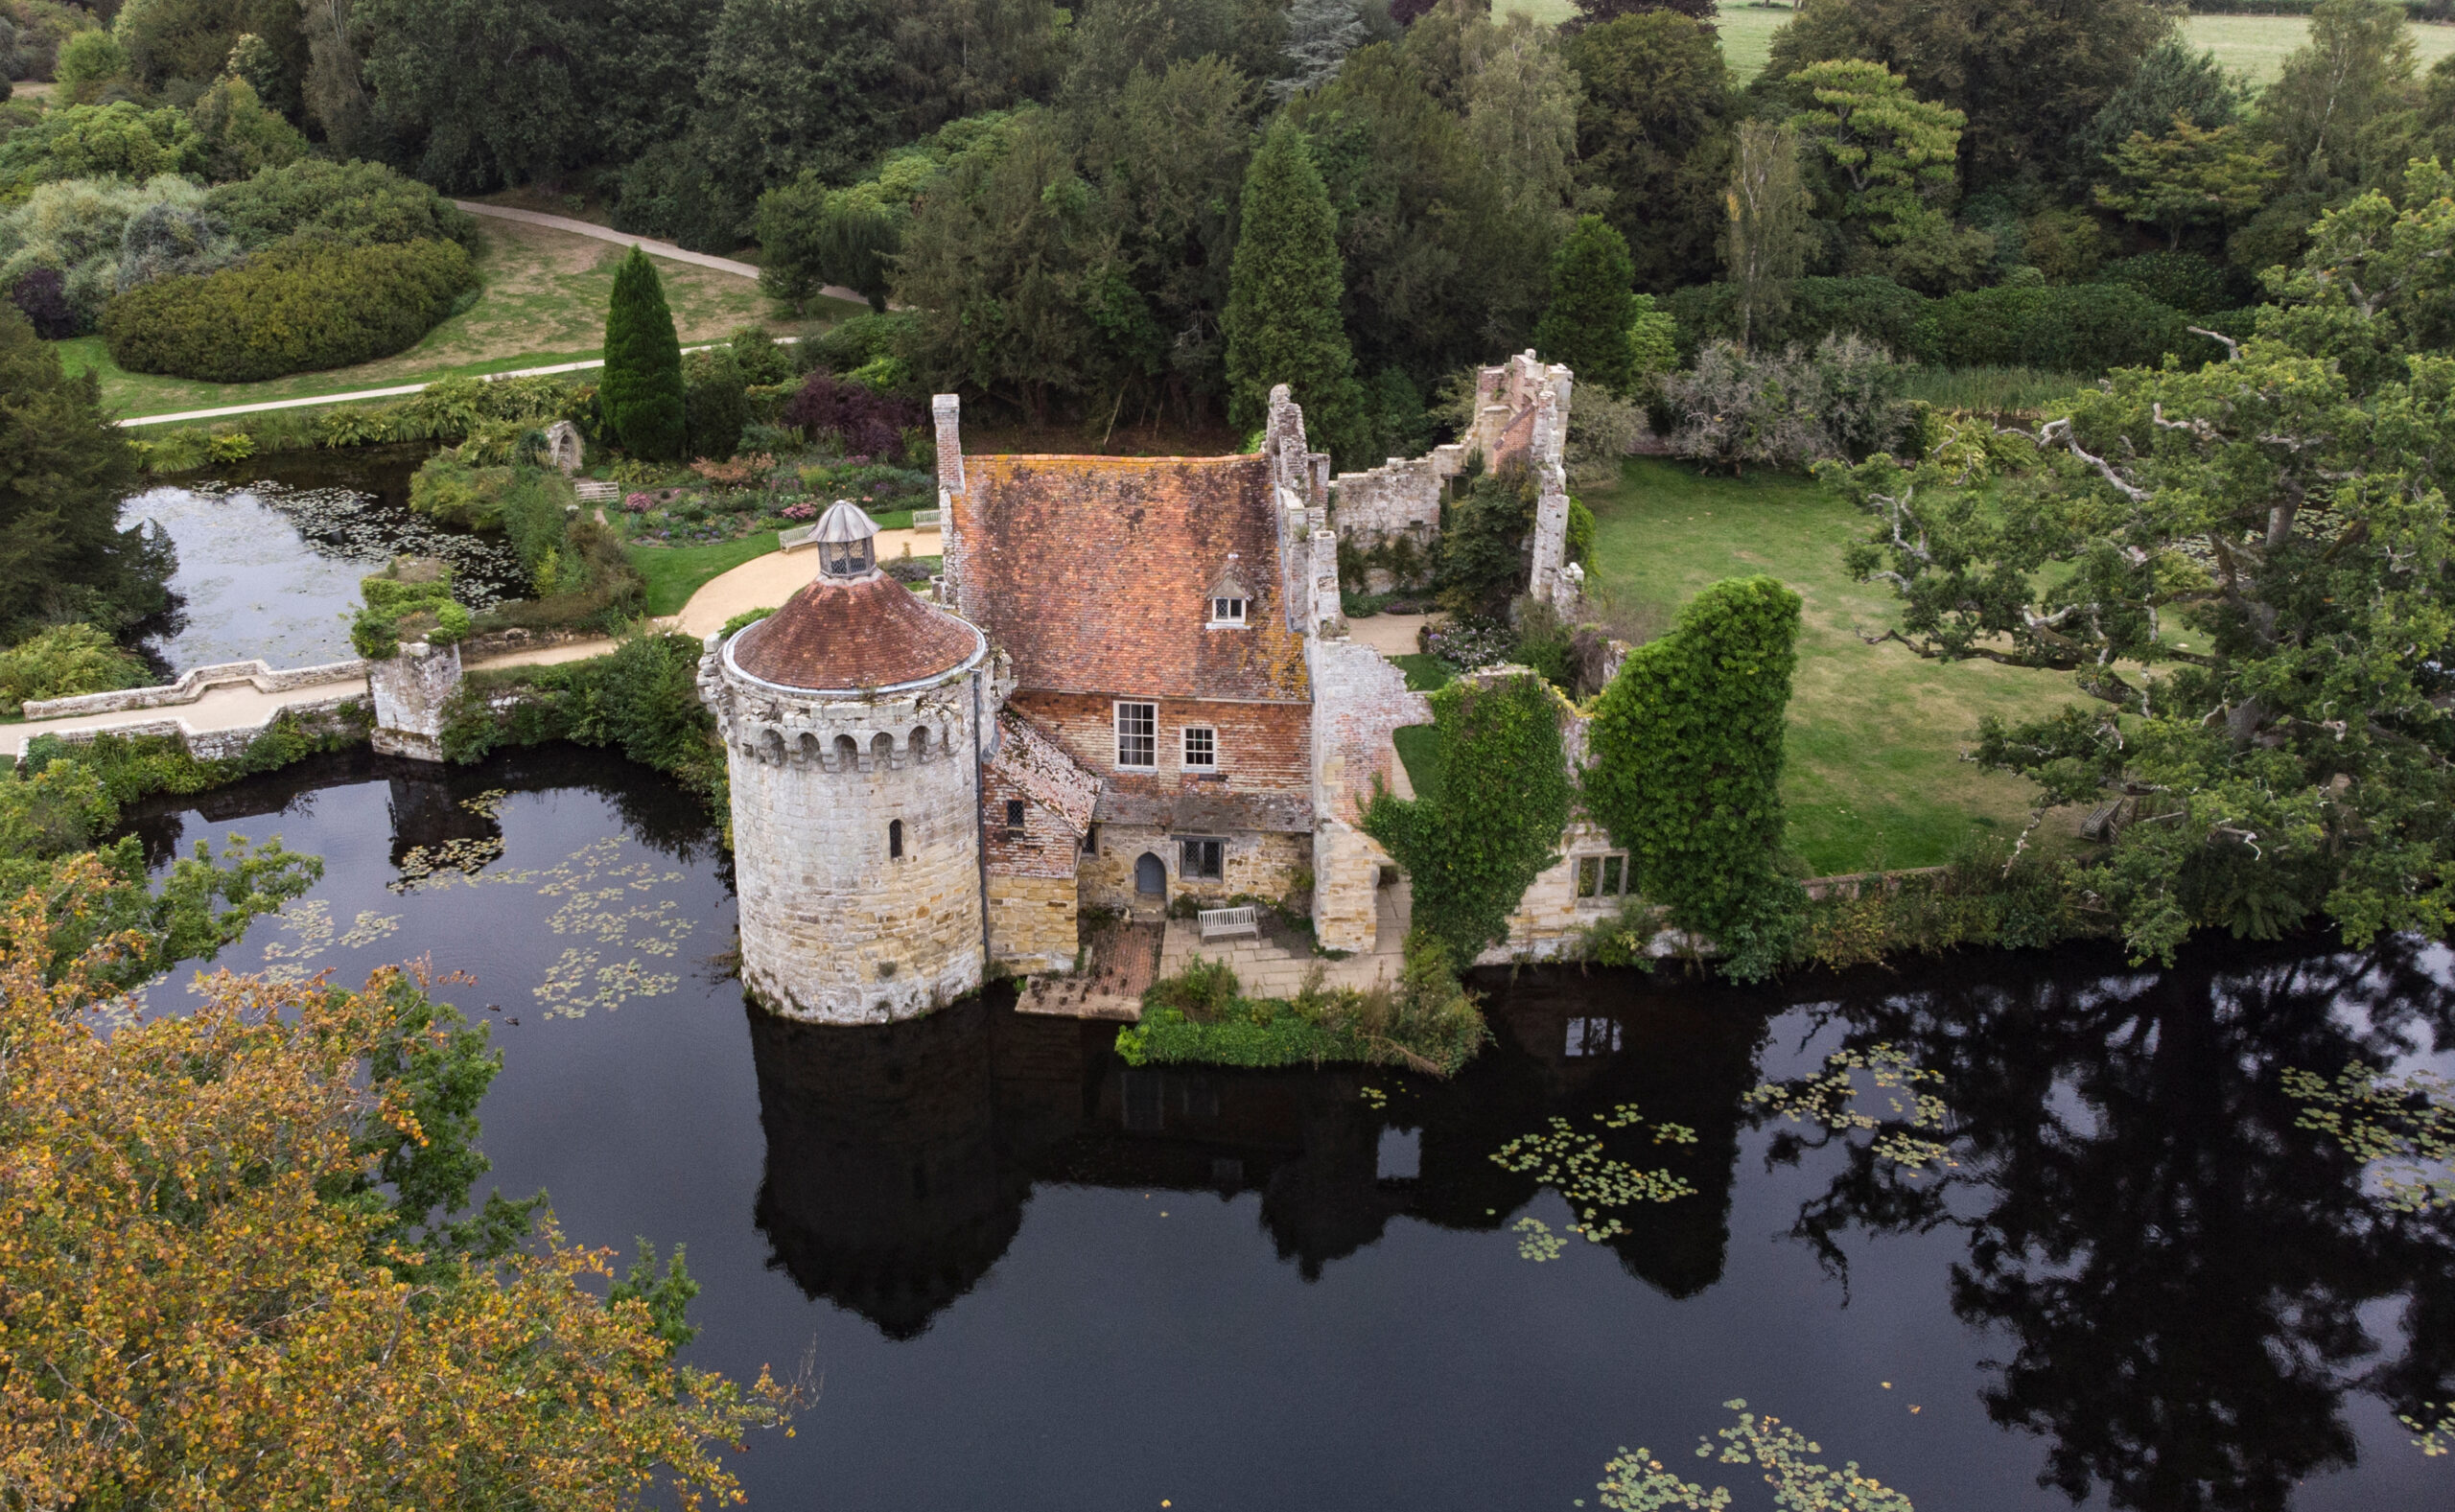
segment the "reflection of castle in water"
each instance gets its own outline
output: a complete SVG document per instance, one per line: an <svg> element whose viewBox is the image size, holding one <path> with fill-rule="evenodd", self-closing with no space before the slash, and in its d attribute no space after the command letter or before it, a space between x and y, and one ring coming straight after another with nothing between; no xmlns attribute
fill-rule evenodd
<svg viewBox="0 0 2455 1512"><path fill-rule="evenodd" d="M1673 1169L1699 1188L1695 1196L1625 1213L1630 1233L1611 1242L1629 1273L1677 1297L1702 1291L1722 1271L1740 1096L1751 1082L1758 1020L1712 1014L1612 978L1523 978L1487 1005L1501 1041L1445 1084L1358 1066L1258 1072L1199 1067L1127 1068L1109 1052L1114 1026L1014 1014L1003 994L920 1019L872 1028L824 1028L748 1012L768 1153L757 1216L780 1266L807 1292L862 1314L891 1338L911 1338L988 1273L1017 1235L1030 1192L1042 1183L1260 1194L1259 1216L1278 1253L1310 1277L1376 1242L1396 1217L1496 1236L1537 1193L1533 1177L1503 1170L1491 1153L1556 1115L1601 1132L1589 1115L1637 1102L1648 1120L1687 1123L1698 1143L1679 1149L1633 1139L1614 1154Z"/></svg>

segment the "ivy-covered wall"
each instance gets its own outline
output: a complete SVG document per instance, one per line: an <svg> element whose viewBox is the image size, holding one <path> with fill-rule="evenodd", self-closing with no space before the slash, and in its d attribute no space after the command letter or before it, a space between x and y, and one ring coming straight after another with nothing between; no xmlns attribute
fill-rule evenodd
<svg viewBox="0 0 2455 1512"><path fill-rule="evenodd" d="M1485 680L1462 680L1434 693L1430 701L1440 736L1437 782L1426 784L1428 796L1406 802L1382 791L1364 814L1363 828L1385 847L1413 879L1413 926L1439 940L1459 962L1471 962L1487 945L1506 937L1509 916L1532 880L1551 863L1573 800L1561 735L1561 719L1573 712L1549 684L1531 672L1514 672Z"/></svg>
<svg viewBox="0 0 2455 1512"><path fill-rule="evenodd" d="M1800 596L1770 576L1716 583L1684 608L1672 634L1638 648L1596 702L1587 735L1591 764L1582 785L1586 809L1630 852L1636 891L1664 909L1672 925L1718 943L1734 976L1761 976L1779 964L1800 910L1796 888L1779 870L1784 819L1780 791L1785 728L1801 611Z"/></svg>

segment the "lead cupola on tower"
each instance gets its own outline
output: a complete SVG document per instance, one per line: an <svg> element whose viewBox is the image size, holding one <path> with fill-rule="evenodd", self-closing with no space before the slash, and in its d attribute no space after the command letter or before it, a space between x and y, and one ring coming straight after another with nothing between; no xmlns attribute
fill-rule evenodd
<svg viewBox="0 0 2455 1512"><path fill-rule="evenodd" d="M859 578L876 570L875 539L879 527L866 512L848 500L838 500L823 514L814 536L820 554L820 570L824 575L840 579Z"/></svg>

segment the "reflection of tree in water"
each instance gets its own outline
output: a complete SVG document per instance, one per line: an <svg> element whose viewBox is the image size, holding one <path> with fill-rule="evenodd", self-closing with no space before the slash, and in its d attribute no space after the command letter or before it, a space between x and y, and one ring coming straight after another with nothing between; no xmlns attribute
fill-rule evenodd
<svg viewBox="0 0 2455 1512"><path fill-rule="evenodd" d="M2017 1346L1984 1399L1995 1421L2046 1435L2050 1445L2042 1482L2081 1500L2100 1482L2116 1507L2281 1509L2303 1477L2353 1462L2356 1445L2342 1410L2349 1390L2373 1389L2402 1407L2445 1397L2455 1364L2455 1248L2446 1221L2395 1213L2363 1194L2360 1164L2338 1146L2299 1128L2280 1072L2385 1058L2455 1041L2455 995L2422 969L2417 947L2400 942L2363 955L2244 951L2203 951L2170 971L2123 976L2098 958L2022 981L1955 980L1946 966L1923 991L1845 998L1836 1011L1857 1049L1889 1040L1942 1076L1958 1168L1916 1176L1854 1141L1827 1193L1804 1206L1794 1230L1839 1268L1843 1231L1967 1230L1968 1256L1953 1268L1952 1305L1964 1321L2005 1331ZM2381 1342L2362 1323L2363 1307L2400 1302L2403 1338ZM1778 1142L1767 1162L1797 1159L1811 1141Z"/></svg>

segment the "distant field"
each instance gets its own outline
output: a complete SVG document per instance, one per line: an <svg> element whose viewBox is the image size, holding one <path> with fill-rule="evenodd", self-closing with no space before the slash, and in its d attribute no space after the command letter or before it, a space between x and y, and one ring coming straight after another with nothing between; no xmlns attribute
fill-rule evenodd
<svg viewBox="0 0 2455 1512"><path fill-rule="evenodd" d="M2224 65L2260 85L2276 78L2284 57L2303 43L2309 23L2303 17L2193 15L2185 20L2186 33L2195 44L2214 52ZM1723 3L1717 20L1726 57L1741 82L1752 80L1765 64L1772 33L1793 14L1789 6L1749 3ZM2412 34L2422 69L2455 52L2455 24L2414 24ZM1570 0L1496 0L1495 11L1525 11L1538 20L1555 24L1575 13Z"/></svg>
<svg viewBox="0 0 2455 1512"><path fill-rule="evenodd" d="M472 309L440 324L411 350L393 358L352 367L249 384L222 384L124 372L111 362L99 337L59 343L68 366L97 370L106 404L128 415L156 414L382 387L593 358L598 353L614 268L624 254L620 245L512 221L480 220L478 260L485 290ZM749 279L714 269L660 260L657 267L683 342L719 341L741 324L762 319L782 335L790 324Z"/></svg>

